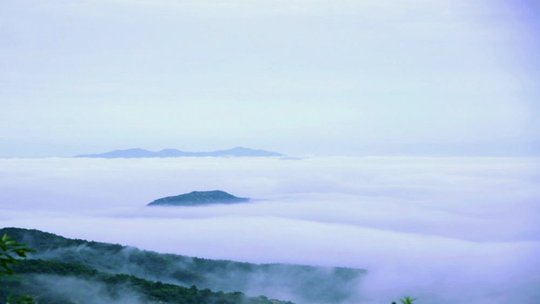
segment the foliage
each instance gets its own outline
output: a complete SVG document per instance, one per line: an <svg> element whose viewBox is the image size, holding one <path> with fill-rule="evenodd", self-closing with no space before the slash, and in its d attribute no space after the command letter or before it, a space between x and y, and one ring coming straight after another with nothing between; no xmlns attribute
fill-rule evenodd
<svg viewBox="0 0 540 304"><path fill-rule="evenodd" d="M208 289L200 289L195 286L186 287L160 282L155 282L139 278L135 276L126 274L109 274L97 271L85 265L42 260L32 259L18 263L14 269L21 274L20 280L12 280L0 279L0 285L5 286L5 290L0 290L0 296L6 292L18 294L40 294L39 304L49 304L72 303L73 299L58 293L51 292L43 282L44 279L53 282L61 278L75 278L104 286L108 297L113 299L119 297L119 290L130 291L141 295L146 303L214 303L229 304L238 303L255 304L290 303L271 300L265 297L248 297L240 292L214 292Z"/></svg>
<svg viewBox="0 0 540 304"><path fill-rule="evenodd" d="M14 274L13 268L17 263L21 259L25 259L28 253L33 252L33 250L27 247L25 244L17 242L4 233L0 240L0 277ZM11 295L6 295L6 304L35 304L34 298L27 295L20 295L16 297Z"/></svg>
<svg viewBox="0 0 540 304"><path fill-rule="evenodd" d="M406 296L408 297L405 297L399 300L403 304L413 304L416 300L417 299L413 298Z"/></svg>
<svg viewBox="0 0 540 304"><path fill-rule="evenodd" d="M112 275L117 274L125 274L150 281L159 281L181 286L196 286L201 289L220 290L226 292L243 291L258 295L277 288L284 288L303 302L314 303L337 303L347 301L352 291L366 271L358 269L277 264L257 264L218 260L212 260L169 254L162 254L119 245L64 238L57 235L40 231L15 228L2 228L0 233L6 233L24 242L37 250L30 258L86 266L95 271Z"/></svg>
<svg viewBox="0 0 540 304"><path fill-rule="evenodd" d="M34 304L36 303L34 298L30 296L24 295L20 295L22 296L13 297L15 296L8 296L6 302L6 304Z"/></svg>
<svg viewBox="0 0 540 304"><path fill-rule="evenodd" d="M0 240L0 275L13 274L12 266L16 263L18 259L26 258L28 253L32 252L33 250L29 248L24 244L17 242L4 233Z"/></svg>

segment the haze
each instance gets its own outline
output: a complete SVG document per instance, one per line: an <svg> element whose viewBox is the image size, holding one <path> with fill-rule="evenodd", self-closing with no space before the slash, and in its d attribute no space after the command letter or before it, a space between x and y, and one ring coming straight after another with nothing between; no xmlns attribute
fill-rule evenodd
<svg viewBox="0 0 540 304"><path fill-rule="evenodd" d="M354 267L368 270L365 279L351 290L352 303L389 303L407 295L419 298L418 303L536 304L540 296L540 124L540 29L538 1L530 0L312 0L225 0L221 1L199 0L0 0L0 227L34 228L74 238L118 243L152 250L209 258L266 263L286 263ZM288 157L242 158L84 159L70 156L133 148L157 151L168 148L190 151L215 151L240 146L279 152ZM149 208L144 205L156 199L198 190L221 190L254 200L245 204L183 208ZM88 281L67 281L74 286L90 286ZM104 286L92 286L97 294Z"/></svg>
<svg viewBox="0 0 540 304"><path fill-rule="evenodd" d="M339 0L246 1L102 0L75 1L2 0L0 6L0 156L66 156L135 147L151 149L175 148L191 151L208 151L241 145L297 155L538 155L540 134L537 122L539 90L539 49L538 5L537 1L487 1L449 0L361 1Z"/></svg>

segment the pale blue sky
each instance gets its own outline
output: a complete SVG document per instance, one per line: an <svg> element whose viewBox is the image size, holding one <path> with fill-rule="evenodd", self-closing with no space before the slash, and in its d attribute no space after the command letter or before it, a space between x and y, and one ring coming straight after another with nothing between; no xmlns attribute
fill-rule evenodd
<svg viewBox="0 0 540 304"><path fill-rule="evenodd" d="M294 0L261 1L153 0L92 0L78 1L56 0L0 0L0 156L33 156L68 155L132 147L155 149L212 150L240 145L302 155L307 154L540 154L540 125L537 121L540 113L540 28L536 20L540 15L540 6L533 1L407 0L400 1Z"/></svg>

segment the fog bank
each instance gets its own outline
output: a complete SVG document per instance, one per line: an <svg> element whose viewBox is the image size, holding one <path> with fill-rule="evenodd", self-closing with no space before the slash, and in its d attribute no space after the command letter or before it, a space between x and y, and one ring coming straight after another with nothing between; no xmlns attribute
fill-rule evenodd
<svg viewBox="0 0 540 304"><path fill-rule="evenodd" d="M535 158L505 158L322 157L296 160L193 158L171 159L0 159L0 225L39 229L71 237L125 244L153 250L203 257L265 263L275 262L363 268L368 271L365 281L350 292L358 293L365 303L389 302L405 295L417 297L424 303L532 303L540 294L536 287L540 284L540 228L537 223L540 218L540 160ZM145 207L148 202L160 197L198 190L220 189L239 196L251 197L253 201L245 204L171 208Z"/></svg>

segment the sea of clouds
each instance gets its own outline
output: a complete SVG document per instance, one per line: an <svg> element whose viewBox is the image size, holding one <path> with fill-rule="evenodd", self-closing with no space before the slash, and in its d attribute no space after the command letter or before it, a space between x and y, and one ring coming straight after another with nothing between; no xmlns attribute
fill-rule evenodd
<svg viewBox="0 0 540 304"><path fill-rule="evenodd" d="M363 268L369 273L353 291L365 303L387 303L406 295L417 297L420 303L537 303L540 291L540 158L393 157L313 157L301 159L253 158L92 159L76 158L0 159L0 226L34 228L70 237L124 244L157 251L202 257L264 263L272 262ZM198 190L220 189L238 196L253 198L250 203L194 207L145 207L147 203L157 198Z"/></svg>

